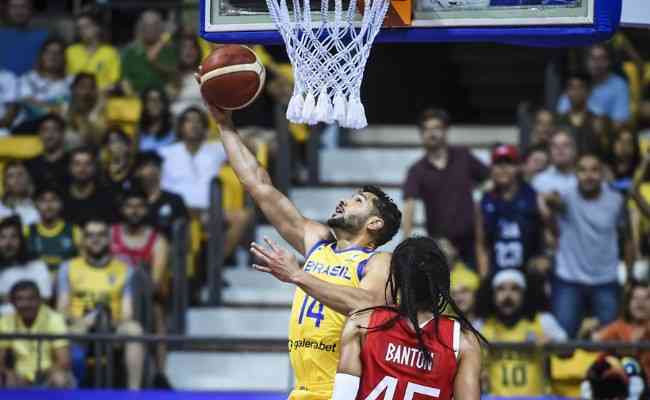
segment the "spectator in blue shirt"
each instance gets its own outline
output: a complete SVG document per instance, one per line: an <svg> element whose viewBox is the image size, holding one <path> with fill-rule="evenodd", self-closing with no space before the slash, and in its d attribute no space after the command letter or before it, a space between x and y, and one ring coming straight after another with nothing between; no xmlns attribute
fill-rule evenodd
<svg viewBox="0 0 650 400"><path fill-rule="evenodd" d="M484 194L480 203L479 222L477 226L477 255L479 271L482 276L487 276L507 268L524 269L533 256L537 255L542 241L542 224L537 205L537 195L533 188L522 180L520 176L520 159L517 149L514 145L500 145L493 150L492 157L491 178L495 189Z"/></svg>
<svg viewBox="0 0 650 400"><path fill-rule="evenodd" d="M30 25L33 13L32 0L8 0L6 3L6 23L0 30L0 63L0 69L6 69L19 76L27 72L32 69L36 61L39 50L47 38L48 34L47 30L31 28Z"/></svg>
<svg viewBox="0 0 650 400"><path fill-rule="evenodd" d="M611 54L609 48L603 44L596 44L591 47L588 52L586 62L587 71L591 77L592 83L592 87L588 102L588 107L590 111L599 116L605 116L612 120L615 128L619 128L626 124L630 118L630 99L629 88L626 81L615 73L611 72ZM566 93L560 97L557 109L558 113L563 114L567 113L571 107Z"/></svg>

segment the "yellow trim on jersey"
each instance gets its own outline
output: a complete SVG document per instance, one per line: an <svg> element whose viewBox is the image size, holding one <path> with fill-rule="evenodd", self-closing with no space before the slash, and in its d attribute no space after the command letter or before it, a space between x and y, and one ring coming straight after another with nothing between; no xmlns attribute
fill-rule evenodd
<svg viewBox="0 0 650 400"><path fill-rule="evenodd" d="M347 317L325 306L297 287L294 296L289 327L288 347L295 376L296 385L289 398L305 400L323 400L331 398L335 375L340 355L340 335ZM362 278L359 274L360 270L374 253L371 249L353 248L340 251L336 250L336 242L323 241L316 244L308 254L303 270L327 282L346 287L359 287Z"/></svg>

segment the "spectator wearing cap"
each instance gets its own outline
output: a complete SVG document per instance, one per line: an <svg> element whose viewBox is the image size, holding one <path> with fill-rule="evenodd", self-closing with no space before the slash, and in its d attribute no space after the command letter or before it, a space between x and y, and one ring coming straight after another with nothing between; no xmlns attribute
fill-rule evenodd
<svg viewBox="0 0 650 400"><path fill-rule="evenodd" d="M38 134L43 150L42 154L31 159L25 163L33 179L36 186L47 184L55 185L62 188L68 181L69 157L65 149L65 136L66 124L62 117L56 114L48 114L41 119L38 128Z"/></svg>
<svg viewBox="0 0 650 400"><path fill-rule="evenodd" d="M538 286L530 282L522 271L515 269L504 269L497 272L492 279L485 280L479 291L477 303L477 313L481 320L475 325L489 341L500 342L533 342L539 344L565 341L568 337L553 316L542 311L543 297ZM490 352L487 365L487 373L489 377L489 394L496 396L538 396L546 394L547 379L544 366L544 355L539 352L526 352L506 350L495 350Z"/></svg>
<svg viewBox="0 0 650 400"><path fill-rule="evenodd" d="M589 152L597 154L604 158L609 152L609 148L611 145L611 140L609 136L608 122L606 117L599 117L589 110L587 104L591 88L591 79L589 75L581 73L574 73L568 77L566 85L566 93L570 106L567 112L558 117L558 125L568 127L573 135L578 154Z"/></svg>
<svg viewBox="0 0 650 400"><path fill-rule="evenodd" d="M629 88L624 79L611 71L612 58L610 49L607 45L602 43L591 46L588 50L585 61L587 70L592 82L592 86L588 101L588 107L594 114L607 117L614 122L616 128L621 127L630 120L630 99ZM557 109L558 113L563 114L567 113L571 107L568 94L563 94L559 101Z"/></svg>
<svg viewBox="0 0 650 400"><path fill-rule="evenodd" d="M25 164L20 161L11 161L5 164L3 172L3 192L2 201L0 205L0 216L15 215L19 216L22 223L26 225L39 222L39 216L32 200L32 196L34 191L34 185Z"/></svg>
<svg viewBox="0 0 650 400"><path fill-rule="evenodd" d="M136 181L147 196L148 208L147 221L150 225L155 227L169 239L172 237L172 229L175 222L183 219L188 220L189 216L188 210L182 197L172 192L161 189L161 173L163 160L156 152L151 151L141 153L136 157L135 174L134 174Z"/></svg>
<svg viewBox="0 0 650 400"><path fill-rule="evenodd" d="M520 160L517 148L513 145L501 145L494 148L492 155L491 177L494 187L490 192L486 192L480 202L479 217L477 225L477 256L479 273L484 277L501 269L510 268L524 269L540 252L542 237L542 223L537 204L537 195L533 188L520 178Z"/></svg>
<svg viewBox="0 0 650 400"><path fill-rule="evenodd" d="M47 265L50 272L54 278L61 264L65 261L78 255L78 245L81 239L81 233L78 227L62 219L63 203L63 197L58 187L50 185L37 188L34 198L40 217L40 222L28 225L27 237L29 251L42 259Z"/></svg>
<svg viewBox="0 0 650 400"><path fill-rule="evenodd" d="M601 324L608 324L617 317L619 297L618 277L619 253L619 236L626 243L624 247L628 250L630 237L628 219L622 195L603 184L603 164L596 155L587 154L580 157L577 171L578 185L556 193L543 195L542 198L554 217L549 223L556 225L559 235L552 286L552 308L559 321L570 336L574 338L589 306Z"/></svg>
<svg viewBox="0 0 650 400"><path fill-rule="evenodd" d="M430 237L444 237L450 240L458 250L460 257L474 267L475 214L470 211L475 209L472 193L473 189L488 177L489 171L468 149L448 145L447 140L450 118L446 111L438 109L427 109L421 114L418 123L423 146L426 154L409 169L403 189L404 206L403 231L406 238L412 234L416 199L421 199L425 206L427 231Z"/></svg>
<svg viewBox="0 0 650 400"><path fill-rule="evenodd" d="M64 203L63 214L65 220L79 226L83 225L89 218L99 218L109 221L116 221L118 217L113 193L100 185L98 173L99 169L96 150L91 147L81 147L71 151L69 168L70 182L64 195Z"/></svg>
<svg viewBox="0 0 650 400"><path fill-rule="evenodd" d="M74 387L75 383L71 370L70 349L68 340L62 339L41 341L41 342L16 339L12 340L0 341L0 386L13 387L44 386L56 388L69 388ZM24 280L17 282L11 287L9 297L16 312L0 317L0 334L38 334L63 335L67 333L64 316L56 312L46 305L40 295L38 285L32 281ZM13 355L16 363L12 369L4 363L9 353Z"/></svg>
<svg viewBox="0 0 650 400"><path fill-rule="evenodd" d="M45 263L31 254L29 252L26 240L23 235L23 230L20 221L18 217L9 217L0 221L0 303L7 301L10 290L13 285L22 280L30 280L35 282L38 286L41 296L48 301L51 297L52 293L52 281ZM7 311L6 306L3 310Z"/></svg>
<svg viewBox="0 0 650 400"><path fill-rule="evenodd" d="M40 48L47 38L48 34L47 30L37 28L32 26L33 12L33 0L9 0L3 3L6 18L5 22L0 30L0 63L0 68L9 70L17 76L21 76L30 70L33 66Z"/></svg>

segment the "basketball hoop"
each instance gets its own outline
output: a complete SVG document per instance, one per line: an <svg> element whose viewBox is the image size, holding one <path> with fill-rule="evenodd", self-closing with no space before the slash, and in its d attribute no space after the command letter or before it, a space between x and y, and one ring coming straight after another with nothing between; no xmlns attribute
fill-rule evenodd
<svg viewBox="0 0 650 400"><path fill-rule="evenodd" d="M293 95L288 105L287 118L294 123L306 123L312 125L319 122L332 123L336 121L342 127L357 129L367 126L365 110L360 97L360 91L363 75L372 44L381 27L390 4L390 0L363 0L363 13L359 27L355 23L357 0L351 0L346 11L343 7L342 0L334 0L334 10L329 10L329 0L321 0L320 20L313 21L310 6L310 0L292 0L293 11L289 12L287 0L266 0L270 14L285 43L293 69L295 79Z"/></svg>

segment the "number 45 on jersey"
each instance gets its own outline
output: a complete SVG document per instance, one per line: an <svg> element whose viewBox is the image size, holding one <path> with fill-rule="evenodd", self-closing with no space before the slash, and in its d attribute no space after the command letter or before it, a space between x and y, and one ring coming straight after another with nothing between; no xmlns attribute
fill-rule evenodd
<svg viewBox="0 0 650 400"><path fill-rule="evenodd" d="M389 376L385 376L377 385L365 399L366 400L377 400L383 392L384 394L382 400L394 400L395 393L399 379ZM430 387L409 382L407 385L405 394L403 400L412 400L415 393L434 398L438 398L440 395L440 390L436 388Z"/></svg>

